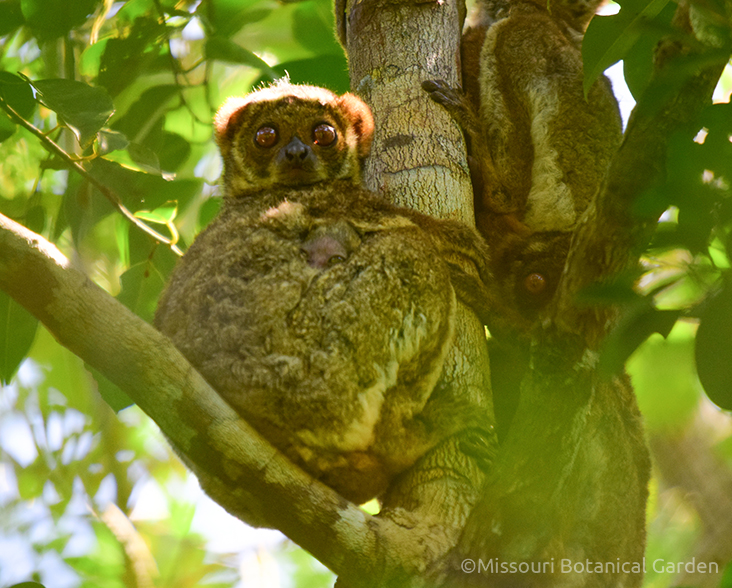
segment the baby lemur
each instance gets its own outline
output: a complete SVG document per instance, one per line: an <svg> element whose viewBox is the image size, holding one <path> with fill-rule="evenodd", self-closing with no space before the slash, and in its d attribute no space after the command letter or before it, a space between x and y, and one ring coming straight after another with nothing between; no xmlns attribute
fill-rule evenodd
<svg viewBox="0 0 732 588"><path fill-rule="evenodd" d="M395 476L442 439L480 419L473 409L445 406L433 391L452 341L457 295L471 284L482 289L481 282L452 263L467 262L485 275L486 246L475 231L454 221L438 220L390 204L360 187L361 166L372 140L373 122L369 108L354 95L337 96L321 88L280 83L226 102L215 117L216 138L224 161L224 202L220 215L201 233L178 264L161 298L154 322L220 394L264 436L300 466L353 501L362 502L381 493Z"/></svg>
<svg viewBox="0 0 732 588"><path fill-rule="evenodd" d="M552 298L561 277L575 224L599 187L622 137L619 111L607 78L596 80L585 99L583 91L582 35L602 0L479 0L470 26L463 35L462 54L464 93L438 80L422 83L432 99L446 107L466 134L475 199L476 225L490 246L494 280L508 309L508 320L492 321L493 345L507 345L524 358L505 359L507 349L497 349L491 355L496 407L500 412L502 379L518 383L528 352L528 336Z"/></svg>

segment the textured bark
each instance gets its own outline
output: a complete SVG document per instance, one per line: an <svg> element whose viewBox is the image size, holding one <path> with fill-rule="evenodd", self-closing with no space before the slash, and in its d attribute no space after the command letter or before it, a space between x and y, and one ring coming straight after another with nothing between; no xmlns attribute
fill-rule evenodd
<svg viewBox="0 0 732 588"><path fill-rule="evenodd" d="M367 101L375 114L376 133L365 175L366 184L394 202L438 217L458 219L474 226L472 190L464 142L460 130L443 109L432 102L421 88L421 82L428 79L444 79L453 84L459 83L460 61L460 33L463 15L458 1L411 3L367 0L347 3L345 17L352 90ZM422 460L386 494L380 517L410 531L409 536L425 548L414 555L404 569L396 573L384 568L368 578L349 577L340 579L339 586L423 586L429 570L444 559L457 540L468 515L479 495L483 474L463 451L464 443L474 447L476 441L469 437L482 434L466 432L463 439L448 440ZM433 395L443 402L466 404L491 414L490 377L484 327L464 308L460 308L457 319L456 341ZM483 438L477 441L483 456L479 462L489 461L497 450L492 422L486 420Z"/></svg>

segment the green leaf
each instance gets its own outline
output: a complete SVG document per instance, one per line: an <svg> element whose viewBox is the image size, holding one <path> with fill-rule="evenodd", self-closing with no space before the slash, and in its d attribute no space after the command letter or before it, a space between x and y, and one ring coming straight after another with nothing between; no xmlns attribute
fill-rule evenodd
<svg viewBox="0 0 732 588"><path fill-rule="evenodd" d="M132 24L137 18L151 13L155 9L154 0L128 0L117 14L118 19L125 24Z"/></svg>
<svg viewBox="0 0 732 588"><path fill-rule="evenodd" d="M38 331L37 336L29 356L36 364L44 368L44 378L39 387L39 395L47 397L53 388L65 397L69 406L86 413L93 412L89 373L84 367L82 360L60 344L42 325Z"/></svg>
<svg viewBox="0 0 732 588"><path fill-rule="evenodd" d="M679 321L666 339L658 335L652 335L627 362L627 369L632 378L640 408L644 416L649 432L671 428L676 430L697 412L699 404L700 392L697 386L690 385L694 378L693 353L695 328L687 322Z"/></svg>
<svg viewBox="0 0 732 588"><path fill-rule="evenodd" d="M590 23L582 44L582 52L584 67L584 91L586 96L593 84L605 70L624 57L639 39L647 23L653 19L666 5L669 0L624 0L618 15L595 17Z"/></svg>
<svg viewBox="0 0 732 588"><path fill-rule="evenodd" d="M245 24L256 22L266 17L273 9L266 3L262 3L257 0L209 0L206 2L202 2L197 9L196 13L214 34L210 36L230 37L240 30Z"/></svg>
<svg viewBox="0 0 732 588"><path fill-rule="evenodd" d="M215 60L246 65L260 70L270 80L274 80L281 76L274 71L266 62L250 51L223 37L212 37L207 40L205 47L205 53L206 59Z"/></svg>
<svg viewBox="0 0 732 588"><path fill-rule="evenodd" d="M309 2L302 2L296 6L293 17L293 36L302 46L320 55L327 54L342 55L343 51L334 34L334 15L331 2L316 0Z"/></svg>
<svg viewBox="0 0 732 588"><path fill-rule="evenodd" d="M162 145L157 153L160 163L161 169L173 172L186 162L191 153L191 146L189 142L179 134L168 132L162 132Z"/></svg>
<svg viewBox="0 0 732 588"><path fill-rule="evenodd" d="M166 225L172 222L175 218L178 211L176 202L168 202L166 205L159 207L152 211L145 211L143 210L135 212L135 217L150 222L158 224Z"/></svg>
<svg viewBox="0 0 732 588"><path fill-rule="evenodd" d="M110 38L107 42L100 61L99 72L96 82L99 86L103 86L112 96L116 96L135 82L144 74L160 71L170 70L170 62L165 41L166 27L158 19L157 13L137 18L129 29L124 29L128 36L122 37ZM133 138L129 133L128 137Z"/></svg>
<svg viewBox="0 0 732 588"><path fill-rule="evenodd" d="M193 178L184 180L166 181L161 176L136 171L124 167L105 158L97 158L90 162L89 169L90 173L111 189L121 198L124 205L133 212L141 209L152 210L162 205L169 200L175 200L179 203L179 207L182 211L185 206L201 190L202 180ZM88 198L85 193L78 203L85 208L101 207L108 201L94 189L92 198ZM111 210L111 206L106 206L103 211L106 215ZM96 216L97 222L102 216Z"/></svg>
<svg viewBox="0 0 732 588"><path fill-rule="evenodd" d="M99 221L116 210L109 200L78 175L70 175L66 191L64 193L62 207L63 217L56 223L55 232L57 233L67 226L71 226L72 236L75 244L79 244L88 234ZM97 171L100 167L99 163L99 157L90 164L89 171L104 183L107 178Z"/></svg>
<svg viewBox="0 0 732 588"><path fill-rule="evenodd" d="M38 324L38 320L29 313L6 293L0 291L0 381L7 383L12 379L21 363L28 353L34 341Z"/></svg>
<svg viewBox="0 0 732 588"><path fill-rule="evenodd" d="M5 71L0 71L0 97L12 107L22 118L29 119L34 112L36 104L30 84L25 80L18 76Z"/></svg>
<svg viewBox="0 0 732 588"><path fill-rule="evenodd" d="M640 345L654 333L659 333L665 338L670 333L681 313L679 310L658 310L653 305L651 297L638 298L636 302L631 304L619 323L607 337L602 349L600 361L600 370L604 373L610 375L617 373Z"/></svg>
<svg viewBox="0 0 732 588"><path fill-rule="evenodd" d="M708 303L700 315L700 322L696 338L695 356L698 376L709 399L721 408L732 411L732 347L729 342L732 338L732 282L728 276L724 284Z"/></svg>
<svg viewBox="0 0 732 588"><path fill-rule="evenodd" d="M678 30L671 26L671 21L675 13L677 5L669 2L653 20L644 22L640 36L636 42L626 53L623 57L623 67L624 77L631 92L636 101L640 99L649 83L654 69L653 56L659 41L665 36L678 35Z"/></svg>
<svg viewBox="0 0 732 588"><path fill-rule="evenodd" d="M199 209L198 225L201 229L207 226L219 212L222 203L221 198L216 198L208 197Z"/></svg>
<svg viewBox="0 0 732 588"><path fill-rule="evenodd" d="M129 153L131 160L139 166L139 169L147 173L162 175L162 171L158 157L153 151L142 145L135 143L130 143L127 148L127 152Z"/></svg>
<svg viewBox="0 0 732 588"><path fill-rule="evenodd" d="M172 108L171 102L178 94L179 90L177 86L171 84L154 86L145 90L139 98L132 104L127 112L120 118L115 120L112 126L114 130L122 132L132 143L145 144L150 136L162 133L164 118L165 113Z"/></svg>
<svg viewBox="0 0 732 588"><path fill-rule="evenodd" d="M20 0L22 13L29 26L43 39L53 39L63 36L73 28L85 22L88 16L94 12L100 0L75 0L71 1L65 0Z"/></svg>
<svg viewBox="0 0 732 588"><path fill-rule="evenodd" d="M0 36L8 35L16 29L24 24L24 19L19 0L6 0L0 3Z"/></svg>
<svg viewBox="0 0 732 588"><path fill-rule="evenodd" d="M130 144L125 135L119 132L107 129L99 130L98 136L99 154L103 155L114 151L126 149Z"/></svg>
<svg viewBox="0 0 732 588"><path fill-rule="evenodd" d="M110 381L100 372L88 364L85 364L86 369L89 371L96 382L98 391L107 404L116 412L135 404L133 400L117 386Z"/></svg>
<svg viewBox="0 0 732 588"><path fill-rule="evenodd" d="M90 86L81 82L64 79L48 79L31 82L39 93L42 102L49 108L57 113L75 134L81 146L85 148L90 145L99 130L103 127L114 112L114 107L111 97L103 88Z"/></svg>
<svg viewBox="0 0 732 588"><path fill-rule="evenodd" d="M324 55L313 58L282 63L272 68L278 77L288 74L292 83L303 84L309 84L327 88L336 93L340 94L350 90L350 83L347 60L344 54L338 55Z"/></svg>
<svg viewBox="0 0 732 588"><path fill-rule="evenodd" d="M179 257L168 248L159 244L146 234L129 225L128 231L129 257L131 267L142 264L153 263L153 268L160 276L162 282L166 282L168 278L179 258Z"/></svg>
<svg viewBox="0 0 732 588"><path fill-rule="evenodd" d="M127 169L142 173L162 176L163 173L157 155L151 150L141 145L134 143L129 143L126 149L114 151L109 153L104 156L104 160L117 163Z"/></svg>
<svg viewBox="0 0 732 588"><path fill-rule="evenodd" d="M160 262L156 260L157 255L150 259L132 267L123 274L120 279L122 286L121 292L116 299L136 314L148 322L152 322L158 299L165 285L164 271L159 266ZM156 254L161 250L167 248L159 247L155 249Z"/></svg>
<svg viewBox="0 0 732 588"><path fill-rule="evenodd" d="M110 38L105 38L87 47L80 56L78 65L80 74L89 78L94 78L98 75L101 65L102 58Z"/></svg>
<svg viewBox="0 0 732 588"><path fill-rule="evenodd" d="M8 139L14 134L17 129L17 125L11 121L11 120L4 112L0 112L0 143Z"/></svg>
<svg viewBox="0 0 732 588"><path fill-rule="evenodd" d="M35 582L21 582L23 583L13 585L9 588L46 588L42 584Z"/></svg>
<svg viewBox="0 0 732 588"><path fill-rule="evenodd" d="M46 210L42 205L37 205L29 208L26 213L24 221L25 226L30 230L36 233L42 233L46 222Z"/></svg>
<svg viewBox="0 0 732 588"><path fill-rule="evenodd" d="M724 569L722 576L721 582L719 588L732 588L732 563L728 563Z"/></svg>

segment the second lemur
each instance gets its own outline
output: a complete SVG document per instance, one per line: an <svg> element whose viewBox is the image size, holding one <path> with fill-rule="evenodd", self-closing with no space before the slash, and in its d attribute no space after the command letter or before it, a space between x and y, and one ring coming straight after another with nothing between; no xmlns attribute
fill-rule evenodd
<svg viewBox="0 0 732 588"><path fill-rule="evenodd" d="M602 0L557 0L548 4L543 0L479 0L462 42L462 54L464 93L438 80L425 82L423 87L452 114L465 132L473 181L477 227L490 244L493 278L505 305L490 323L494 349L491 354L496 406L500 411L501 391L510 382L516 393L528 356L528 337L551 301L562 274L574 227L600 185L622 137L619 111L608 80L604 76L597 80L584 98L581 44L584 31Z"/></svg>

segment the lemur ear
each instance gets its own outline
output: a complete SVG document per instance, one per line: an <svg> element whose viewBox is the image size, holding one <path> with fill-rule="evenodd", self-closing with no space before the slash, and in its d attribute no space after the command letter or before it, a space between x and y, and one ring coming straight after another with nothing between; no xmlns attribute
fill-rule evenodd
<svg viewBox="0 0 732 588"><path fill-rule="evenodd" d="M215 139L223 157L225 157L230 149L233 142L233 136L249 102L246 97L238 97L234 96L229 98L219 109L214 118Z"/></svg>
<svg viewBox="0 0 732 588"><path fill-rule="evenodd" d="M374 127L374 123L373 116L369 107L366 103L356 96L350 93L346 93L338 98L338 103L341 109L353 127L355 131L357 139L357 149L360 160L364 158L369 154L373 139Z"/></svg>

